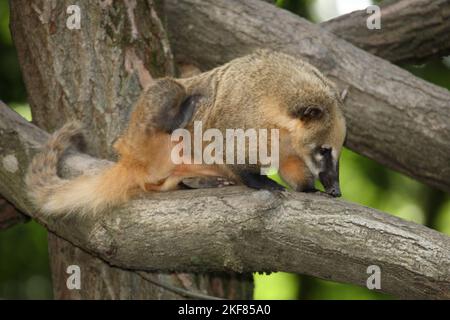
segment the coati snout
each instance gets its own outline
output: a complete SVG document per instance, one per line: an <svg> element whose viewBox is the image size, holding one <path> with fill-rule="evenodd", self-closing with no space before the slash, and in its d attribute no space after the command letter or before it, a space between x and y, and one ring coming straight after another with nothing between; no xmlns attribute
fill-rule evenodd
<svg viewBox="0 0 450 320"><path fill-rule="evenodd" d="M326 146L319 148L317 157L320 162L320 166L322 170L319 173L319 179L322 184L324 188L326 193L334 197L340 197L341 195L340 187L339 182L339 160L333 159L331 147Z"/></svg>

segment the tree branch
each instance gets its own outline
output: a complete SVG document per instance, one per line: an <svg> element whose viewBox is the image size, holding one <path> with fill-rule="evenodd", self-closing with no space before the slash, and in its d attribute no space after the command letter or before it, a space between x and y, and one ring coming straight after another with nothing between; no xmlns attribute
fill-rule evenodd
<svg viewBox="0 0 450 320"><path fill-rule="evenodd" d="M447 90L428 83L389 63L357 48L315 25L291 13L261 1L253 0L244 1L232 0L203 1L199 0L166 0L166 8L169 33L177 60L195 64L208 69L263 47L282 51L309 61L337 83L341 89L349 87L349 94L345 104L345 111L348 127L348 135L347 146L357 152L430 185L448 192L450 191L450 137L450 94Z"/></svg>
<svg viewBox="0 0 450 320"><path fill-rule="evenodd" d="M381 30L369 30L365 24L369 15L365 10L356 11L322 23L320 26L346 40L358 47L394 63L421 63L433 57L440 57L450 54L450 1L446 0L431 1L427 0L402 0L398 1L387 1L381 4Z"/></svg>
<svg viewBox="0 0 450 320"><path fill-rule="evenodd" d="M0 104L0 149L18 159L19 169L13 172L7 170L4 166L0 166L0 192L18 207L46 225L52 231L76 245L116 266L128 269L146 270L203 272L210 271L285 271L312 275L325 279L364 285L368 276L366 272L368 265L378 265L382 271L381 291L405 298L450 298L450 238L431 229L368 208L318 195L298 193L275 193L251 190L243 187L227 187L218 192L214 189L149 194L107 214L81 218L77 214L46 220L32 209L23 190L23 177L29 162L35 152L46 140L47 134L21 118L6 106ZM66 177L101 168L109 162L73 152L63 160L61 174Z"/></svg>

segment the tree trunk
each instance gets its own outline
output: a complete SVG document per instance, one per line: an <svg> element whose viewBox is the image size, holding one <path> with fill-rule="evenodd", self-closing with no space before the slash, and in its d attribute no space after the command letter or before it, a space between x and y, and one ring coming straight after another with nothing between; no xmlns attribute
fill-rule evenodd
<svg viewBox="0 0 450 320"><path fill-rule="evenodd" d="M75 9L68 7L74 4L70 1L42 0L38 1L16 0L11 2L11 29L17 50L34 122L38 126L51 132L69 119L78 119L84 123L88 131L87 149L92 155L113 158L112 144L125 125L132 105L142 89L150 84L156 77L175 75L171 52L164 30L155 10L153 1L126 0L122 1L78 1ZM226 275L162 274L143 274L115 268L54 235L49 233L49 250L55 299L165 299L191 297L203 297L197 293L227 298L248 299L252 294L251 276ZM69 290L65 284L68 276L66 272L68 265L78 265L81 270L81 290ZM80 15L80 29L71 29L67 26L76 19L78 7Z"/></svg>

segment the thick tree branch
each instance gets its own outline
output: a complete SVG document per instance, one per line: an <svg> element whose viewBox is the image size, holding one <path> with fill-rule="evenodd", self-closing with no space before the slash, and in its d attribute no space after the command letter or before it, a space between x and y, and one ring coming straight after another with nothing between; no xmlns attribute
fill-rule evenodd
<svg viewBox="0 0 450 320"><path fill-rule="evenodd" d="M415 77L409 73L381 59L366 53L317 26L291 13L258 0L239 1L235 0L166 0L167 20L174 52L177 60L194 63L205 68L213 67L262 47L279 50L305 59L317 67L335 81L341 89L349 87L349 94L345 104L345 113L348 124L348 147L381 163L430 185L450 192L450 135L450 93L445 89L436 86Z"/></svg>
<svg viewBox="0 0 450 320"><path fill-rule="evenodd" d="M440 57L450 54L450 0L431 1L427 0L402 0L398 1L387 1L380 5L381 11L381 30L369 30L366 25L369 14L364 10L356 11L322 23L320 26L346 40L358 47L394 63L421 63L432 57Z"/></svg>
<svg viewBox="0 0 450 320"><path fill-rule="evenodd" d="M369 265L377 265L382 269L381 291L405 298L450 298L450 238L431 229L368 208L318 195L295 193L275 193L251 190L243 187L228 187L217 193L216 189L149 194L107 214L82 218L76 214L47 220L32 210L23 191L23 175L32 156L46 139L47 134L23 120L4 105L0 105L0 147L4 153L18 158L19 169L12 172L0 166L0 192L16 205L47 226L49 230L116 266L128 269L170 271L272 271L276 270L306 274L338 281L364 285L368 276L366 270ZM72 153L63 163L61 173L66 177L97 169L108 163L82 154Z"/></svg>

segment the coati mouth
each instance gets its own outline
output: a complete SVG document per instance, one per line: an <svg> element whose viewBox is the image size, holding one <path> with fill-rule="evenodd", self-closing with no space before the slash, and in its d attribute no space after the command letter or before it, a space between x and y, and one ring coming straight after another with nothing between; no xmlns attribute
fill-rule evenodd
<svg viewBox="0 0 450 320"><path fill-rule="evenodd" d="M334 197L339 197L341 196L341 192L339 182L339 176L338 169L334 169L332 170L326 171L319 173L319 179L322 184L324 188L326 193Z"/></svg>

